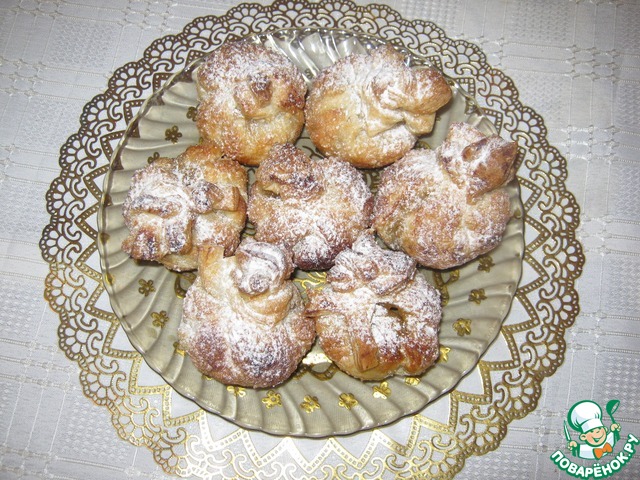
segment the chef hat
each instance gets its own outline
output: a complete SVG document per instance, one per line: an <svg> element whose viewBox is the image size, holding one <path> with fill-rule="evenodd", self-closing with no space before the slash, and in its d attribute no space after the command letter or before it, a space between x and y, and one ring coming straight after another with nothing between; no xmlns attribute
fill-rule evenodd
<svg viewBox="0 0 640 480"><path fill-rule="evenodd" d="M586 433L592 429L604 426L601 420L602 416L602 409L597 403L586 400L577 403L568 411L568 422L574 430Z"/></svg>

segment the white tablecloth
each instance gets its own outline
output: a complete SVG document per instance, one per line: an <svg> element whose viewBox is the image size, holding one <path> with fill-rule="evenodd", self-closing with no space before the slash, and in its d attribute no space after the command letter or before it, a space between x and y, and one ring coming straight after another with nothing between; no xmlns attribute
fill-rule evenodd
<svg viewBox="0 0 640 480"><path fill-rule="evenodd" d="M523 419L513 421L496 451L470 457L456 479L568 478L549 458L553 451L564 448L563 422L571 405L586 398L603 405L612 398L621 401L615 416L624 433L640 434L640 160L640 2L608 0L479 0L399 0L384 2L406 19L432 20L450 37L473 42L487 54L489 63L514 80L522 101L543 117L549 142L568 160L567 189L574 194L581 209L578 235L587 260L577 284L581 310L574 326L566 332L566 359L554 375L542 381L542 395L535 410ZM50 265L42 258L39 242L50 217L45 208L45 194L59 173L58 155L67 137L78 131L83 105L107 88L107 81L118 67L141 58L144 50L156 39L179 31L196 16L225 14L237 1L171 0L144 1L130 0L3 0L0 4L0 478L165 478L166 474L146 447L121 440L108 411L85 398L77 364L69 360L58 346L59 317L42 297ZM296 443L307 456L305 466L326 461L317 440L307 440ZM634 458L612 478L640 478L640 458ZM258 439L262 456L280 440L266 435ZM219 429L235 429L223 421ZM270 471L255 470L269 479Z"/></svg>

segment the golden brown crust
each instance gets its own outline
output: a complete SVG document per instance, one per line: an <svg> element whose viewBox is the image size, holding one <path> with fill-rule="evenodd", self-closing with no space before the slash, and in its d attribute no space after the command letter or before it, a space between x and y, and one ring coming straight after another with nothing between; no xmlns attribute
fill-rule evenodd
<svg viewBox="0 0 640 480"><path fill-rule="evenodd" d="M255 239L276 244L292 253L295 265L304 270L329 269L338 253L351 245L363 230L370 226L373 204L373 198L361 174L349 164L336 158L312 160L301 150L290 144L275 146L256 172L256 180L250 191L248 214L250 220L256 227Z"/></svg>
<svg viewBox="0 0 640 480"><path fill-rule="evenodd" d="M478 198L485 193L501 188L515 176L515 160L517 153L517 144L513 142L507 142L496 135L487 137L470 125L463 123L453 123L450 128L445 141L439 149L439 157L445 170L449 173L450 179L461 188L465 189L470 200Z"/></svg>
<svg viewBox="0 0 640 480"><path fill-rule="evenodd" d="M399 159L414 146L418 136L431 131L435 120L435 112L449 101L452 95L451 90L441 73L430 68L410 68L405 65L403 55L388 45L376 49L368 55L354 54L344 58L322 71L312 84L305 109L306 126L312 141L323 154L343 158L357 167L370 168L385 166Z"/></svg>
<svg viewBox="0 0 640 480"><path fill-rule="evenodd" d="M436 361L439 352L438 343L438 330L442 314L439 293L420 275L416 275L416 263L404 253L381 249L375 242L373 234L369 232L362 235L350 249L339 254L333 268L328 272L327 283L322 290L310 290L306 315L316 319L316 329L320 346L328 357L345 373L364 380L380 380L394 374L420 375Z"/></svg>
<svg viewBox="0 0 640 480"><path fill-rule="evenodd" d="M255 388L268 388L284 382L293 372L315 339L314 321L304 316L304 305L299 292L289 277L294 269L290 258L276 246L247 239L239 247L235 256L224 258L219 247L203 250L198 277L185 296L183 318L179 330L179 340L200 372L223 383Z"/></svg>
<svg viewBox="0 0 640 480"><path fill-rule="evenodd" d="M198 248L205 245L217 245L222 246L226 255L232 254L239 243L246 219L247 189L247 174L244 168L232 160L221 158L219 152L213 147L200 145L191 147L175 159L161 158L134 174L131 186L123 206L123 214L129 234L122 244L122 249L135 259L160 262L170 269L180 271L197 269Z"/></svg>
<svg viewBox="0 0 640 480"><path fill-rule="evenodd" d="M287 57L266 47L246 41L239 41L225 44L208 57L197 70L196 81L200 102L197 112L196 124L204 140L213 144L225 155L245 165L258 165L267 154L272 145L277 143L294 142L300 135L304 122L304 103L307 87L302 75Z"/></svg>
<svg viewBox="0 0 640 480"><path fill-rule="evenodd" d="M383 172L376 197L374 213L374 227L380 237L389 247L403 251L426 267L441 269L456 267L492 250L500 243L511 214L509 197L504 187L514 177L517 146L496 136L487 137L470 125L455 122L450 128L446 141L436 150L414 150Z"/></svg>

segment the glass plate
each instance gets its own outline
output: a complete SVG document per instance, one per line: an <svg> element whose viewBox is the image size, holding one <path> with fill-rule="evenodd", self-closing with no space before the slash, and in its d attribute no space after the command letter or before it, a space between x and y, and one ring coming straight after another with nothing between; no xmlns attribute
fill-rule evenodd
<svg viewBox="0 0 640 480"><path fill-rule="evenodd" d="M182 316L182 299L195 274L171 272L159 265L131 260L119 247L127 232L122 215L122 206L134 171L161 157L175 157L200 139L195 125L196 91L192 76L202 59L198 59L172 77L147 100L131 123L113 155L98 216L98 243L104 280L112 306L131 342L152 369L159 373L177 392L191 399L204 409L246 427L274 434L314 437L347 434L383 425L415 412L454 387L463 376L472 369L497 335L511 305L521 273L524 250L523 209L516 180L508 186L513 214L500 247L459 269L441 272L423 271L428 279L441 291L445 304L440 339L441 360L420 377L396 376L381 382L363 382L342 373L328 360L317 346L307 355L293 377L280 386L269 389L247 389L225 385L199 374L177 342L177 330ZM366 52L384 43L382 39L345 30L306 28L280 30L247 38L281 51L297 65L310 82L321 69L352 52ZM435 148L442 142L451 123L457 121L470 123L489 135L497 130L455 78L447 78L453 90L453 100L440 111L433 132L420 139L419 146ZM295 280L302 292L323 284L323 272L297 272ZM413 66L438 65L440 58L427 58L398 46ZM314 157L318 154L304 131L298 145ZM369 186L375 192L380 171L363 171ZM248 224L245 234L252 235L252 227Z"/></svg>

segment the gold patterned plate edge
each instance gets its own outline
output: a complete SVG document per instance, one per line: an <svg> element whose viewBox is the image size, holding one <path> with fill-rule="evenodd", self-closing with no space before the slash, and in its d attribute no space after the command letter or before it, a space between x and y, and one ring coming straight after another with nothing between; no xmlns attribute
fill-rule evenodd
<svg viewBox="0 0 640 480"><path fill-rule="evenodd" d="M390 7L375 4L362 7L345 0L319 3L277 1L270 5L242 4L229 10L226 15L201 17L188 24L180 34L164 37L152 43L141 60L119 68L109 81L109 88L86 104L80 120L81 128L61 147L60 176L53 181L45 199L52 220L44 229L40 244L43 257L51 266L45 285L45 298L60 317L59 346L79 366L83 393L95 403L107 407L118 434L136 445L146 445L166 472L182 474L201 471L197 466L200 454L226 456L235 443L249 441L245 434L235 435L223 444L202 444L211 435L201 430L198 441L199 453L189 447L192 435L185 430L187 424L203 429L200 414L171 417L165 407L148 403L144 414L157 419L138 426L140 392L146 389L136 386L134 372L121 371L114 359L140 369L140 357L135 353L116 349L114 343L119 326L116 317L99 303L103 290L99 268L91 260L96 252L96 230L90 219L96 214L101 194L99 178L105 173L112 150L142 102L174 71L190 61L188 52L196 46L205 52L230 39L275 28L311 26L347 28L393 40L424 54L444 54L443 71L477 79L476 93L485 111L495 115L494 121L501 133L522 145L528 151L518 171L525 209L523 216L526 226L525 272L512 311L500 332L501 341L505 341L511 358L502 360L480 360L478 366L484 393L467 393L458 387L448 394L449 411L447 420L425 418L428 411L412 416L409 439L399 444L380 434L371 439L366 454L353 456L335 443L327 446L342 462L342 472L367 470L383 473L414 475L426 472L439 478L450 478L461 469L468 455L480 455L497 448L512 420L524 417L536 407L543 379L553 374L563 361L565 349L564 331L573 324L579 310L575 281L583 271L584 257L576 232L579 222L579 208L573 195L566 189L567 162L558 151L547 143L545 122L536 112L521 103L515 85L504 73L489 66L480 48L466 41L448 39L442 30L430 22L420 20L406 21ZM265 466L278 456L251 455L250 464ZM378 449L391 461L371 463L371 452ZM310 467L299 462L305 472L322 471L323 461ZM147 389L166 400L167 388Z"/></svg>

